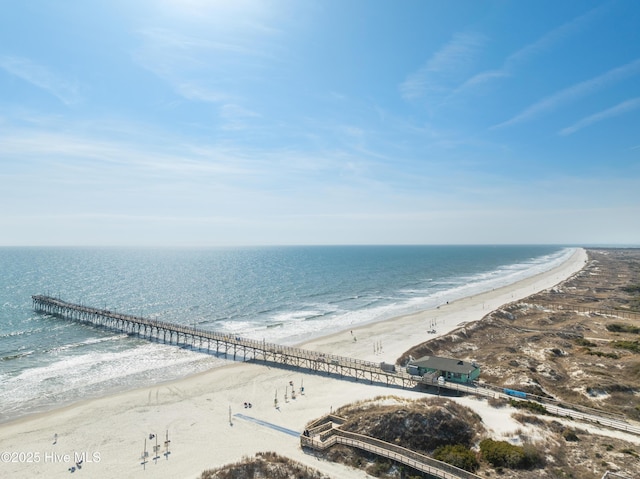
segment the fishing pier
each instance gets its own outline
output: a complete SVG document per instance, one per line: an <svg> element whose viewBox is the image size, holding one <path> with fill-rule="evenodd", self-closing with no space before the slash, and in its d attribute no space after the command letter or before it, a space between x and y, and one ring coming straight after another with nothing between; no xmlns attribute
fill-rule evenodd
<svg viewBox="0 0 640 479"><path fill-rule="evenodd" d="M594 423L640 436L640 425L629 423L623 416L574 404L561 403L554 399L536 396L487 384L463 384L447 381L434 383L422 377L398 371L391 365L324 353L262 341L253 340L230 334L224 334L193 327L71 303L45 295L33 295L32 300L35 311L53 316L109 329L151 340L191 348L226 358L307 370L340 377L405 388L413 388L417 386L437 387L439 394L441 389L491 398L500 398L519 401L535 401L541 403L548 413Z"/></svg>
<svg viewBox="0 0 640 479"><path fill-rule="evenodd" d="M181 346L185 346L229 359L268 363L314 371L378 383L403 387L414 387L420 379L405 373L383 370L381 363L366 361L348 357L329 354L257 340L247 339L231 334L224 334L199 328L132 315L71 303L45 295L34 295L32 298L35 311L53 316L109 329L151 340Z"/></svg>

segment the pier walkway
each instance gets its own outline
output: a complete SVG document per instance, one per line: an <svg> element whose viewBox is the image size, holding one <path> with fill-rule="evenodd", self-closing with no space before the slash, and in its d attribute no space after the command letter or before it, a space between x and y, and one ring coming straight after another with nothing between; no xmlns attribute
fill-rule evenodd
<svg viewBox="0 0 640 479"><path fill-rule="evenodd" d="M44 295L32 295L34 310L40 312L63 318L107 328L170 344L188 346L231 359L238 360L274 363L362 380L407 388L415 387L420 378L403 373L384 371L380 363L324 353L262 341L247 339L231 334L224 334L193 327L182 325L75 304Z"/></svg>
<svg viewBox="0 0 640 479"><path fill-rule="evenodd" d="M161 321L71 303L45 295L33 295L32 300L35 311L63 318L90 324L165 343L187 346L235 360L262 362L336 375L340 377L405 388L430 387L480 396L518 401L535 401L544 405L547 413L593 423L640 436L640 425L630 423L625 417L604 411L556 401L524 393L515 397L508 390L487 384L478 385L474 384L465 385L447 381L438 383L425 382L421 376L414 376L402 371L383 369L384 364L271 343L243 338L235 335L219 333L198 328Z"/></svg>

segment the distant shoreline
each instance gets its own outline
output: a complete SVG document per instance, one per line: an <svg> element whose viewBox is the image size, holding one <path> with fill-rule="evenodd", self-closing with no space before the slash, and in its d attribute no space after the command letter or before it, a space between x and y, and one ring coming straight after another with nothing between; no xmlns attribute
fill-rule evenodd
<svg viewBox="0 0 640 479"><path fill-rule="evenodd" d="M565 260L574 249L553 246L533 247L428 247L294 248L257 249L247 252L145 252L118 253L99 251L89 255L84 251L51 252L36 257L37 263L32 265L30 253L6 256L16 265L14 276L24 278L22 289L6 295L6 300L19 306L14 340L10 339L9 350L26 351L24 360L0 362L0 373L9 373L0 391L0 400L6 405L0 413L0 422L94 398L152 385L161 378L163 382L178 380L231 362L193 349L153 343L133 337L129 338L112 331L84 326L35 314L28 299L32 293L56 291L61 299L188 325L194 324L220 332L290 346L373 323L433 309L464 296L474 295L552 267ZM154 262L192 273L189 277L174 280L162 277ZM11 308L5 308L0 320L11 321ZM121 272L123 280L110 284L113 272ZM67 276L64 265L81 264ZM50 328L58 333L54 341L45 331ZM148 269L147 280L137 273ZM236 271L243 273L235 278L232 273ZM277 279L284 274L282 285Z"/></svg>
<svg viewBox="0 0 640 479"><path fill-rule="evenodd" d="M402 322L413 322L417 318L424 317L424 321L431 320L430 324L435 324L437 333L426 338L431 339L449 332L467 321L457 323L442 320L442 316L456 310L459 303L465 306L474 298L478 301L483 301L485 295L493 296L503 290L508 291L520 283L527 284L532 282L536 278L550 274L554 271L563 268L581 249L575 247L573 254L562 263L549 270L492 289L453 299L435 307L393 317L381 319L375 319L355 324L337 326L322 334L312 335L309 339L294 343L293 346L331 353L333 340L343 343L340 339L351 331L355 332L355 337L361 341L368 341L372 335L379 335L380 339L376 340L376 344L381 344L383 350L378 354L371 354L371 351L363 351L362 356L352 356L360 359L392 363L399 357L401 353L391 358L387 351L397 351L388 346L384 337L386 333L372 331L393 329L393 325ZM75 405L85 403L102 398L122 394L128 391L143 390L153 386L128 387L124 386L106 393L79 399L55 407L37 410L21 415L17 418L0 421L0 426L70 408ZM157 383L167 385L185 380L191 377L196 377L209 374L217 370L242 365L243 362L227 360L223 358L218 358L223 362L209 369L189 374L183 377L164 380ZM483 307L487 314L491 305L488 301ZM275 328L280 327L282 323L270 325ZM415 345L411 343L408 348ZM322 349L326 345L327 350Z"/></svg>
<svg viewBox="0 0 640 479"><path fill-rule="evenodd" d="M76 403L69 406L25 417L1 425L0 451L51 451L53 436L57 435L56 452L88 451L100 453L101 462L83 465L83 472L95 478L128 477L148 477L139 460L145 436L169 433L172 446L171 457L157 464L150 463L154 477L194 477L207 468L236 461L260 451L272 450L322 470L333 477L362 477L344 466L319 461L300 450L298 438L235 417L237 413L249 414L241 407L244 402L252 402L251 416L266 424L301 432L307 422L344 404L381 395L396 395L412 398L425 397L421 392L369 384L365 382L340 379L323 374L284 369L256 363L235 363L184 378ZM549 271L491 291L454 301L439 308L353 328L353 335L347 330L302 343L305 348L377 362L393 362L410 347L432 337L425 329L433 319L437 322L438 335L453 330L461 324L479 320L490 311L504 304L553 286L581 270L586 258L585 250L579 247L568 260ZM68 477L67 466L39 462L35 464L1 464L0 469L8 476L20 478L40 474L49 477ZM304 383L304 394L298 394L295 400L284 396L291 382L298 390ZM274 398L278 398L278 408L274 408Z"/></svg>

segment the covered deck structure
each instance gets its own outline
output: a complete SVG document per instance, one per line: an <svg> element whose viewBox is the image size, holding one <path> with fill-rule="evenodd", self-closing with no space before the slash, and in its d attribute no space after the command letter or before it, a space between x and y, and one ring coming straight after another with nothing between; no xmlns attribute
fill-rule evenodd
<svg viewBox="0 0 640 479"><path fill-rule="evenodd" d="M475 381L480 375L480 367L474 362L462 361L464 360L432 356L423 356L425 357L410 361L407 367L407 372L414 376L423 376L423 382L435 382L441 377L446 381L466 384Z"/></svg>

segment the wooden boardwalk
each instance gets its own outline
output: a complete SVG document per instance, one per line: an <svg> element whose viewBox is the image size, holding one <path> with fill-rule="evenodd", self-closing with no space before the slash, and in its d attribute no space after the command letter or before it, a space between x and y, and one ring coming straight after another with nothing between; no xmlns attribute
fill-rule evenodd
<svg viewBox="0 0 640 479"><path fill-rule="evenodd" d="M235 335L219 333L198 328L100 309L71 303L45 295L32 295L34 310L43 313L62 318L90 324L170 344L187 346L231 359L238 360L272 363L361 380L406 388L415 387L421 379L402 372L383 371L380 363L324 353L262 341L247 339Z"/></svg>
<svg viewBox="0 0 640 479"><path fill-rule="evenodd" d="M56 298L44 295L32 295L34 310L54 316L90 324L165 343L187 346L231 359L267 363L317 372L374 383L405 388L413 388L419 385L441 389L490 398L500 398L519 401L535 401L543 404L548 413L593 423L640 436L640 425L630 423L622 416L580 406L522 393L524 397L513 397L502 388L490 385L461 384L450 382L434 384L424 381L422 377L410 375L403 371L387 371L382 368L382 363L367 361L266 342L248 339L229 334L224 334L192 327L70 303Z"/></svg>
<svg viewBox="0 0 640 479"><path fill-rule="evenodd" d="M392 460L421 472L426 473L433 477L443 479L480 479L480 476L435 459L428 456L394 444L369 436L342 430L340 426L344 423L344 419L334 415L328 415L315 422L300 436L301 446L322 451L336 444L340 444L366 451Z"/></svg>

